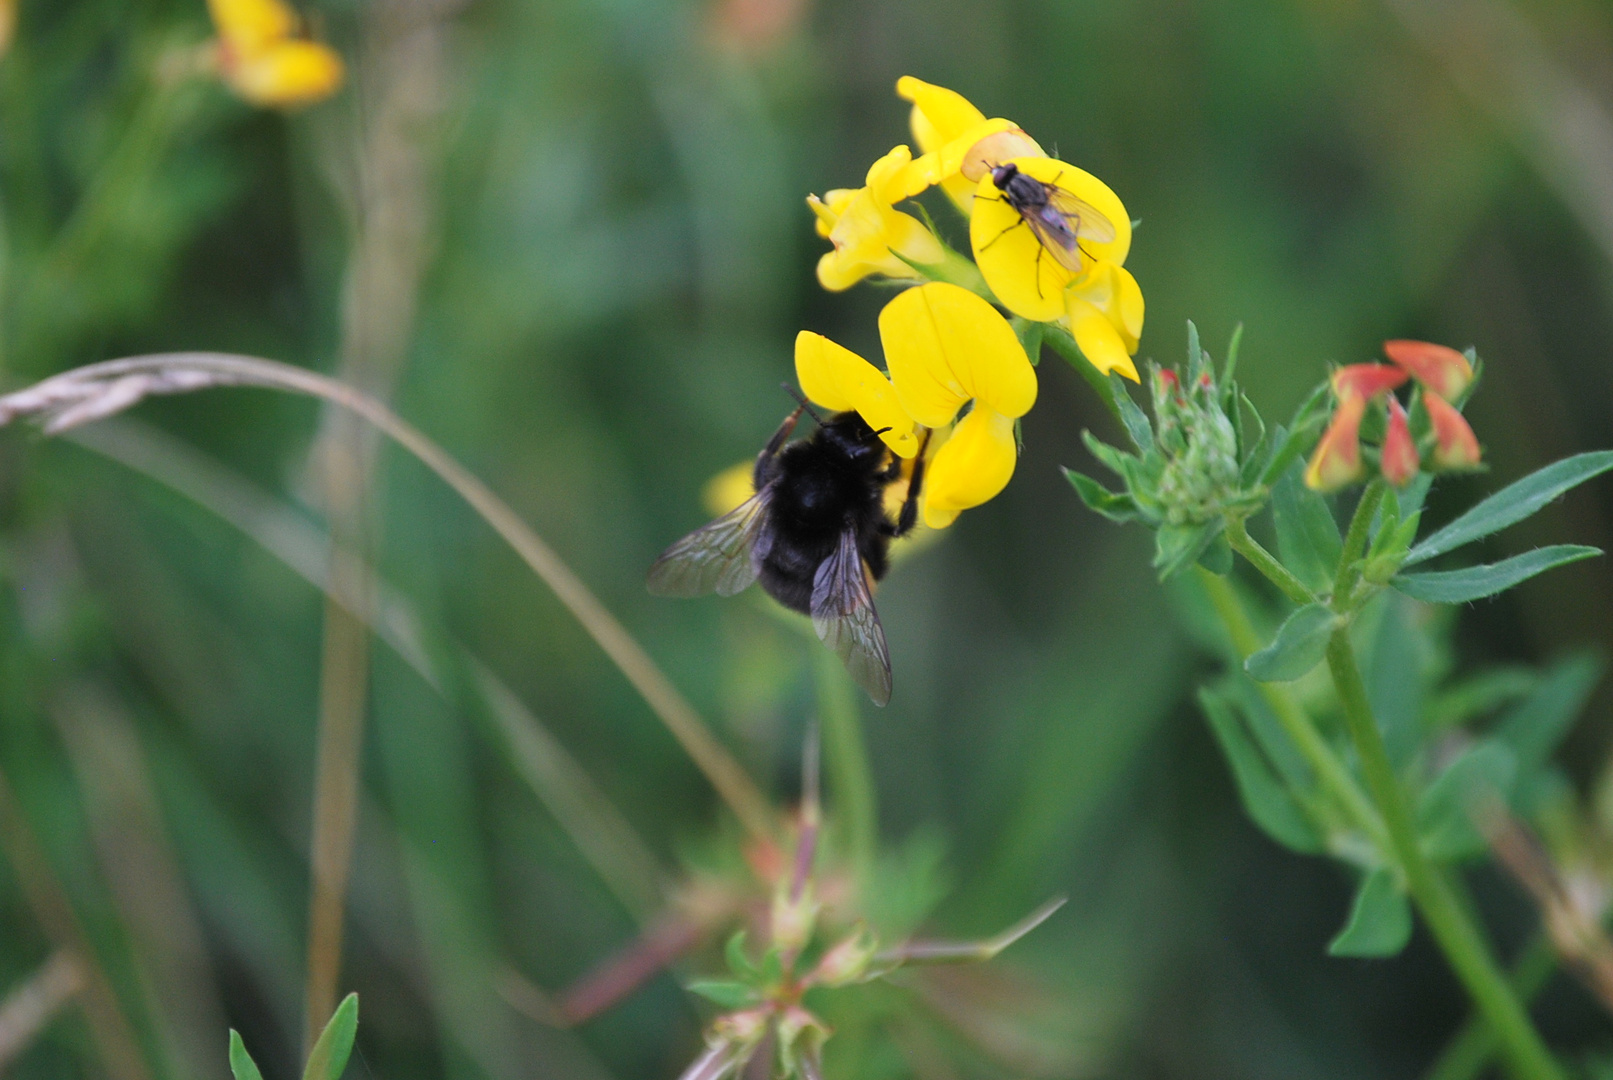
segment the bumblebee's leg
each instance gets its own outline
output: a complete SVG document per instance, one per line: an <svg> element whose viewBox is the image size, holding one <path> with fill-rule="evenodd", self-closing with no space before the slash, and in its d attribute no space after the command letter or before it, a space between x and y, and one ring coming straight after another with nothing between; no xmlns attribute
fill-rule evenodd
<svg viewBox="0 0 1613 1080"><path fill-rule="evenodd" d="M931 432L926 430L916 458L908 490L894 527L891 532L892 537L901 537L912 531L917 522L918 502L922 489L925 465L925 456Z"/></svg>
<svg viewBox="0 0 1613 1080"><path fill-rule="evenodd" d="M753 471L753 488L758 491L773 478L774 463L778 454L793 432L803 411L803 406L797 408L788 415L757 457Z"/></svg>

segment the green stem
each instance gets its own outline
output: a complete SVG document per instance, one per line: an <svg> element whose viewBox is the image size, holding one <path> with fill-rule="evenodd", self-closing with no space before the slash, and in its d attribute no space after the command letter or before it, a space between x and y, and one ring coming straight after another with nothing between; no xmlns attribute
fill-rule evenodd
<svg viewBox="0 0 1613 1080"><path fill-rule="evenodd" d="M876 793L859 715L856 691L837 656L824 648L816 648L816 686L824 743L825 763L833 801L835 833L843 838L857 882L868 882L877 849L877 816Z"/></svg>
<svg viewBox="0 0 1613 1080"><path fill-rule="evenodd" d="M1248 533L1243 519L1228 516L1225 531L1230 546L1242 555L1264 576L1295 603L1303 606L1316 602L1317 597L1274 556Z"/></svg>
<svg viewBox="0 0 1613 1080"><path fill-rule="evenodd" d="M1565 1080L1565 1075L1550 1053L1493 956L1481 932L1440 872L1426 861L1419 845L1412 813L1373 716L1346 626L1334 631L1327 650L1328 664L1369 788L1385 822L1410 893L1455 972L1486 1019L1514 1073L1525 1080ZM1363 496L1344 549L1345 567L1351 562L1351 550L1359 551L1373 508L1367 504L1381 498L1382 486L1374 483ZM1350 542L1362 538L1353 550Z"/></svg>
<svg viewBox="0 0 1613 1080"><path fill-rule="evenodd" d="M1380 850L1386 849L1388 839L1382 820L1358 782L1286 687L1273 683L1256 683L1256 687L1285 731L1323 783L1332 793L1355 826L1367 834ZM1264 646L1234 588L1228 580L1200 567L1198 576L1226 630L1240 661Z"/></svg>
<svg viewBox="0 0 1613 1080"><path fill-rule="evenodd" d="M1478 1015L1469 1019L1425 1075L1425 1080L1476 1080L1490 1063L1497 1049L1495 1037L1489 1025ZM1556 954L1545 934L1540 934L1531 940L1514 966L1511 975L1511 982L1516 991L1526 1002L1532 1000L1543 988L1557 968Z"/></svg>
<svg viewBox="0 0 1613 1080"><path fill-rule="evenodd" d="M1344 542L1333 595L1333 607L1342 613L1341 605L1348 604L1350 594L1359 578L1358 564L1365 552L1372 521L1387 489L1384 480L1378 478L1369 483L1359 500Z"/></svg>

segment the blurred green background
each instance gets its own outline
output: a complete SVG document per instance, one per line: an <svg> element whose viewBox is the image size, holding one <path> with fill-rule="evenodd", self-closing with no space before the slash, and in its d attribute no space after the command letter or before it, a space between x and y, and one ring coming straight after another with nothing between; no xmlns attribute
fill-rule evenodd
<svg viewBox="0 0 1613 1080"><path fill-rule="evenodd" d="M664 545L705 519L699 491L711 474L755 452L787 410L793 333L808 327L874 357L881 287L822 293L806 193L859 184L869 161L910 136L893 84L904 73L954 88L1110 183L1141 223L1129 262L1150 304L1140 355L1175 363L1191 316L1218 357L1236 322L1246 323L1240 378L1267 415L1284 414L1332 363L1370 360L1386 336L1477 345L1487 377L1469 412L1494 472L1440 487L1434 513L1571 451L1608 446L1613 400L1613 12L1589 0L1077 2L814 0L332 0L309 9L315 29L349 58L350 84L337 99L290 116L249 109L175 60L209 34L203 0L21 0L17 39L0 64L0 377L6 389L99 358L189 348L247 352L342 375L380 393L511 502L621 618L774 796L792 800L816 652L748 598L677 603L647 596L642 572ZM994 1066L913 1040L865 1053L845 1075L1304 1078L1417 1075L1467 1013L1457 988L1424 936L1395 961L1330 961L1322 949L1344 918L1351 883L1330 864L1282 852L1247 823L1190 690L1216 664L1183 630L1173 592L1152 581L1148 538L1081 511L1055 466L1088 466L1080 430L1114 433L1086 384L1050 353L1013 485L894 572L879 595L898 686L889 709L863 707L885 843L943 849L948 888L926 925L951 935L990 934L1055 892L1073 903L1003 962L1044 987L1038 1035ZM149 1076L225 1076L224 1024L239 1027L270 1076L292 1076L299 1050L323 599L267 550L323 530L316 406L256 391L219 391L150 404L77 444L0 434L0 766L130 1013ZM695 1054L705 1012L678 988L709 956L572 1032L545 1027L510 1003L509 976L556 993L635 936L639 924L532 790L484 707L453 680L439 692L381 644L374 649L344 983L364 999L354 1077L674 1077ZM670 874L712 843L722 815L708 786L591 640L482 523L412 460L387 451L379 459L370 533L382 571L434 638L457 640L499 675L577 760ZM1540 660L1613 638L1613 568L1604 559L1564 569L1460 616L1463 663ZM0 872L0 989L22 985L53 951L11 859ZM1493 544L1499 554L1551 539L1613 543L1613 488L1602 482ZM14 1060L16 1077L104 1076L81 1016L69 1010ZM1574 984L1559 979L1538 1010L1548 1037L1581 1047L1610 1042L1606 1019ZM1514 944L1534 921L1516 888L1484 871L1475 880L1500 941ZM1609 743L1605 692L1567 745L1576 777L1595 776ZM205 510L173 484L215 496Z"/></svg>

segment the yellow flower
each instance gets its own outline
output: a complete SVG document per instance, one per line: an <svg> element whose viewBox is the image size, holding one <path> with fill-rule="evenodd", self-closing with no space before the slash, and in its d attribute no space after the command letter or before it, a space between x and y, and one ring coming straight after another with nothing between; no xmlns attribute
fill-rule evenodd
<svg viewBox="0 0 1613 1080"><path fill-rule="evenodd" d="M907 168L906 187L911 195L937 183L963 213L969 214L977 182L992 165L1011 158L1042 155L1042 149L1013 122L1002 118L988 119L976 107L954 91L924 82L909 75L897 80L897 95L913 103L909 124L922 155Z"/></svg>
<svg viewBox="0 0 1613 1080"><path fill-rule="evenodd" d="M340 56L326 45L297 36L299 25L295 12L279 0L208 0L210 13L219 34L215 54L221 77L238 95L253 105L288 107L310 104L333 95L343 82L344 66Z"/></svg>
<svg viewBox="0 0 1613 1080"><path fill-rule="evenodd" d="M817 217L818 232L828 238L835 248L820 259L817 270L821 285L831 291L842 291L873 273L895 278L916 278L920 276L903 258L922 265L941 263L946 255L940 243L921 221L893 208L893 204L917 192L907 190L905 170L912 160L908 146L899 146L873 164L862 189L830 191L823 200L810 195L807 202Z"/></svg>
<svg viewBox="0 0 1613 1080"><path fill-rule="evenodd" d="M881 438L894 453L905 458L913 458L919 449L912 416L906 411L890 381L865 359L821 335L802 330L796 338L795 361L798 381L802 391L809 400L835 412L856 411L876 430L882 431Z"/></svg>
<svg viewBox="0 0 1613 1080"><path fill-rule="evenodd" d="M11 43L15 29L17 13L16 8L18 0L0 0L0 56L4 55Z"/></svg>
<svg viewBox="0 0 1613 1080"><path fill-rule="evenodd" d="M1011 160L1020 172L1070 195L1101 215L1113 229L1113 239L1100 240L1088 235L1079 238L1082 266L1079 272L1068 269L1051 254L1013 206L1005 200L989 174L980 179L971 219L971 243L980 271L999 300L1017 315L1038 321L1066 320L1086 356L1102 371L1117 370L1135 382L1138 378L1131 356L1136 352L1144 318L1144 300L1135 279L1123 267L1131 239L1131 222L1123 204L1107 185L1083 170L1055 159L1032 157Z"/></svg>
<svg viewBox="0 0 1613 1080"><path fill-rule="evenodd" d="M949 526L961 511L990 500L1008 484L1018 457L1013 422L1031 408L1037 396L1036 374L1009 323L987 302L966 289L937 281L903 291L883 309L878 323L890 375L888 379L864 359L817 334L803 332L797 337L796 366L801 388L809 399L831 410L857 410L874 429L891 428L881 436L899 457L914 457L919 445L915 424L937 430L951 426L966 403L974 406L936 450L933 446L924 480L923 521L933 529Z"/></svg>
<svg viewBox="0 0 1613 1080"><path fill-rule="evenodd" d="M924 480L923 518L933 529L950 525L960 512L994 498L1009 482L1018 458L1013 422L1030 410L1037 396L1036 374L1011 326L987 301L959 286L937 282L904 291L885 306L879 318L880 334L894 387L904 409L917 423L933 429L950 425L967 402L974 406L935 454Z"/></svg>

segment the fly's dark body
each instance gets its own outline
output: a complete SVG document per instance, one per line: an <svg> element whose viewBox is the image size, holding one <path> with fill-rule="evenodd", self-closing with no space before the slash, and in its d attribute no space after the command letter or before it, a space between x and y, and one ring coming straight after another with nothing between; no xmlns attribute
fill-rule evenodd
<svg viewBox="0 0 1613 1080"><path fill-rule="evenodd" d="M883 489L899 476L899 458L886 465L887 447L857 413L842 413L830 418L811 438L787 445L777 456L759 458L753 477L756 491L773 484L769 512L773 534L758 567L758 580L763 589L785 606L810 615L814 579L819 567L834 554L846 529L856 532L858 553L875 581L882 579L888 567L888 546L897 529L883 512Z"/></svg>
<svg viewBox="0 0 1613 1080"><path fill-rule="evenodd" d="M851 411L830 416L808 439L786 445L803 409L797 409L787 418L758 457L753 472L754 495L740 507L674 543L651 567L647 584L658 595L691 597L713 592L731 596L755 582L784 606L810 615L820 638L841 657L854 679L882 706L892 690L888 648L872 599L871 584L886 574L890 541L910 531L915 523L923 472L922 448L913 470L909 490L896 522L883 511L885 489L901 477L901 463L860 415Z"/></svg>
<svg viewBox="0 0 1613 1080"><path fill-rule="evenodd" d="M1112 221L1089 203L1055 183L1047 183L1022 171L1013 161L991 167L992 181L1006 203L1019 214L1019 220L980 249L988 248L1009 231L1022 225L1028 227L1038 240L1036 285L1040 296L1043 285L1040 270L1040 260L1044 253L1051 255L1055 262L1077 275L1086 268L1089 253L1083 248L1082 240L1106 244L1116 239L1117 231Z"/></svg>
<svg viewBox="0 0 1613 1080"><path fill-rule="evenodd" d="M1002 193L1004 198L1031 226L1046 246L1050 241L1066 251L1076 251L1078 237L1076 229L1072 229L1064 213L1054 205L1053 194L1057 189L1020 171L1012 162L993 167L992 172L993 183Z"/></svg>

